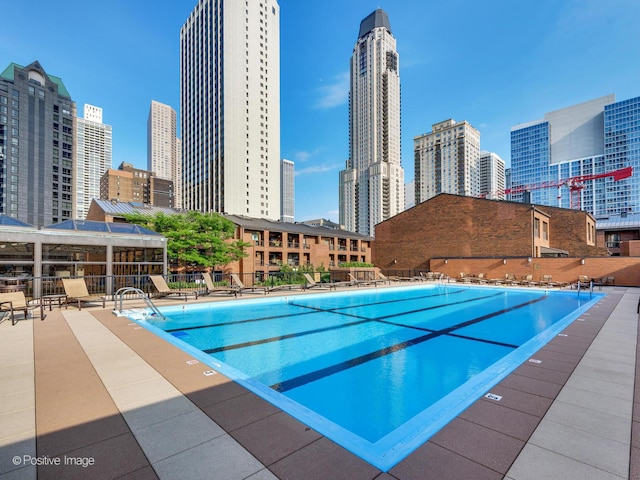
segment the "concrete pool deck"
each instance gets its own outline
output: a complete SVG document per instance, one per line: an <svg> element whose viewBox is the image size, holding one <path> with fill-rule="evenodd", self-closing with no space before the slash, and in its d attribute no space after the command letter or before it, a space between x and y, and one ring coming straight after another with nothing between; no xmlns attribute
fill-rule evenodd
<svg viewBox="0 0 640 480"><path fill-rule="evenodd" d="M380 480L445 479L640 479L640 381L637 310L640 288L604 287L607 295L490 391L501 400L481 398L400 463L385 474L247 390L134 323L101 308L46 311L46 320L34 319L0 323L0 479L67 478L188 479L376 479ZM158 300L159 305L178 304L174 301ZM202 301L221 300L225 297L204 297Z"/></svg>

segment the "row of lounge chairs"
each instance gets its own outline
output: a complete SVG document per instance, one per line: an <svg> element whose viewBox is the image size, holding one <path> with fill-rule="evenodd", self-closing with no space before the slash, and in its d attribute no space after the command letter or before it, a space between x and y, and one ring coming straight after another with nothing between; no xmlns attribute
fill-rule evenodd
<svg viewBox="0 0 640 480"><path fill-rule="evenodd" d="M542 275L539 280L535 280L532 274L522 275L519 280L515 274L508 273L502 278L488 278L482 273L475 275L468 275L462 272L456 281L463 283L482 284L504 285L508 286L547 287L555 287L560 288L569 286L570 282L562 282L554 281L552 275Z"/></svg>
<svg viewBox="0 0 640 480"><path fill-rule="evenodd" d="M419 276L407 277L387 277L380 272L370 273L363 279L349 273L349 280L340 282L318 283L308 273L304 273L305 284L289 284L269 286L254 285L246 286L237 274L230 274L232 283L228 285L216 285L210 274L205 272L202 277L206 287L205 294L214 294L218 293L236 296L244 292L261 293L266 294L270 292L286 290L328 289L332 290L338 287L368 286L408 281L441 281L450 278L438 272L420 272ZM512 286L564 287L577 285L575 283L557 282L553 280L551 275L542 275L537 282L530 273L517 279L515 274L505 274L504 278L487 279L485 274L469 275L461 273L459 277L452 280L464 283L489 284ZM0 293L0 311L10 316L13 326L16 322L15 313L22 313L26 319L30 311L40 308L40 318L44 318L44 297L38 303L27 300L22 290L17 292ZM99 303L105 309L106 297L89 293L83 278L65 279L61 279L65 291L64 306L71 304L77 306L80 311L84 304ZM149 275L156 290L154 296L159 298L178 296L186 301L192 296L197 299L199 294L198 290L178 289L170 288L162 275ZM599 279L590 279L585 276L580 276L577 283L598 285L615 285L615 277L606 277Z"/></svg>

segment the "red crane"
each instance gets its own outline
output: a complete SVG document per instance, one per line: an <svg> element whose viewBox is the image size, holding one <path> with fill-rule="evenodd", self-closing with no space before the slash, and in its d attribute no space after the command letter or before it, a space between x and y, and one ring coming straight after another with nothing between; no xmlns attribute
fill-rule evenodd
<svg viewBox="0 0 640 480"><path fill-rule="evenodd" d="M571 203L571 209L580 209L580 192L585 186L585 182L592 180L611 177L616 181L631 177L633 173L633 167L629 166L621 169L605 173L576 176L554 181L548 181L530 185L518 186L503 190L503 194L511 194L546 188L567 186L569 188ZM485 197L489 194L483 194L482 197Z"/></svg>

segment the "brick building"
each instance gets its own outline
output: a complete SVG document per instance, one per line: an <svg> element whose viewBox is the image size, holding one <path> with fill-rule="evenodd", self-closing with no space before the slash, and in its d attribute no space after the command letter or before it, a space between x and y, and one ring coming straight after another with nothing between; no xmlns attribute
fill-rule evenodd
<svg viewBox="0 0 640 480"><path fill-rule="evenodd" d="M314 226L298 223L280 222L233 215L223 215L236 225L237 230L236 237L252 245L247 250L248 256L227 266L231 270L245 273L254 272L258 278L280 270L280 265L285 264L294 267L302 265L323 266L327 268L336 267L345 262L371 262L371 237L341 229L322 226Z"/></svg>
<svg viewBox="0 0 640 480"><path fill-rule="evenodd" d="M311 265L315 267L336 267L345 262L371 262L371 237L348 231L344 229L325 226L313 226L301 223L292 223L225 214L224 216L236 225L235 239L243 240L251 245L246 252L249 256L225 266L225 270L249 275L254 273L257 278L279 271L282 264L296 267L302 265ZM111 222L124 222L126 214L143 213L151 215L160 212L167 214L181 213L177 210L138 204L134 202L123 202L94 199L86 219Z"/></svg>
<svg viewBox="0 0 640 480"><path fill-rule="evenodd" d="M100 198L106 200L113 200L121 202L133 202L160 207L172 208L174 204L173 181L167 179L156 177L154 172L135 168L132 164L122 162L118 169L109 169L102 176L100 182Z"/></svg>
<svg viewBox="0 0 640 480"><path fill-rule="evenodd" d="M372 249L373 264L382 269L405 269L428 270L432 258L494 258L517 257L529 258L542 257L594 257L607 255L606 248L596 246L595 220L588 212L514 202L493 200L448 194L440 194L375 226L376 234Z"/></svg>
<svg viewBox="0 0 640 480"><path fill-rule="evenodd" d="M640 213L632 213L625 212L615 215L610 215L606 217L598 217L596 226L597 230L597 243L606 247L612 256L640 256Z"/></svg>

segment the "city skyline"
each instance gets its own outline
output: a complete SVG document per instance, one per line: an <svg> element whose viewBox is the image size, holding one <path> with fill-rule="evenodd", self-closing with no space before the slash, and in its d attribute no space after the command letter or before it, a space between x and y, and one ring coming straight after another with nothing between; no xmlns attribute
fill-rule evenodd
<svg viewBox="0 0 640 480"><path fill-rule="evenodd" d="M482 133L482 149L498 153L510 166L510 128L522 122L543 117L544 113L613 93L619 101L636 97L640 65L632 61L640 34L634 24L640 13L639 3L621 0L605 5L601 2L539 2L516 9L511 2L501 1L427 5L413 0L390 6L357 0L348 3L331 0L321 3L280 0L281 73L281 156L296 162L296 221L315 218L338 219L338 173L348 157L348 65L360 20L380 5L390 16L401 60L402 96L402 161L406 182L413 180L413 138L429 131L431 125L449 118L470 122ZM68 0L53 5L39 0L30 2L28 8L13 1L4 8L8 21L0 34L0 60L6 65L14 62L24 66L38 60L48 73L63 78L73 100L79 105L87 103L103 107L105 123L113 126L113 163L130 162L143 169L146 164L146 120L152 99L179 109L179 30L197 1L153 3L115 1L107 5ZM434 21L456 13L456 31L451 31L449 22ZM79 27L91 24L90 33ZM309 32L329 32L312 36Z"/></svg>

